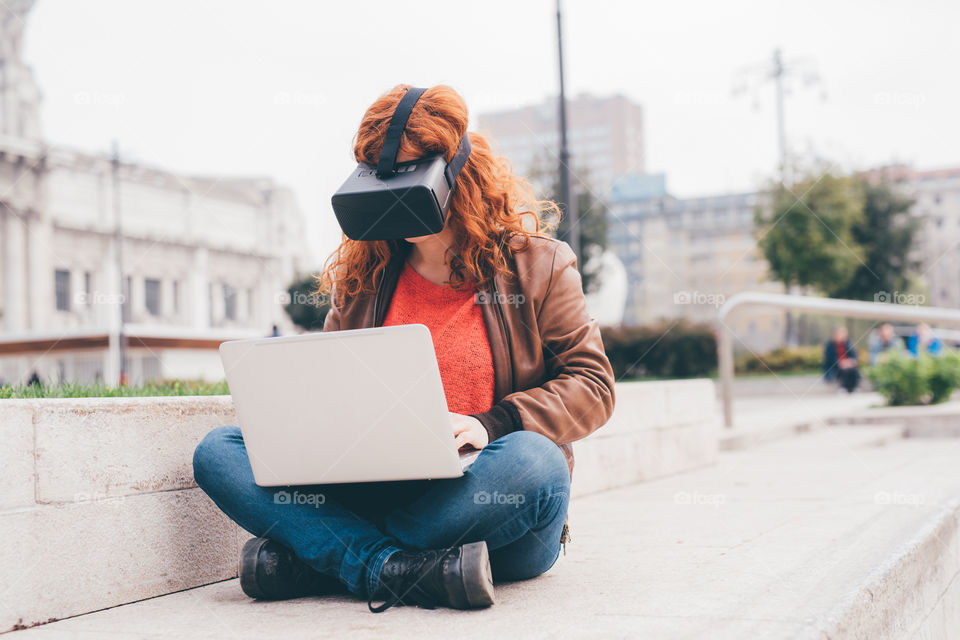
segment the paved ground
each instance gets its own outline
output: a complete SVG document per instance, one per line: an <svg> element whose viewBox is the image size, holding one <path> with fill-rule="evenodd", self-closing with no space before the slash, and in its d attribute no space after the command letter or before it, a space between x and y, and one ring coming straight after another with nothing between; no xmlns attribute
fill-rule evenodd
<svg viewBox="0 0 960 640"><path fill-rule="evenodd" d="M530 582L498 586L498 603L488 610L472 612L397 608L376 616L367 612L366 603L344 598L313 598L266 604L246 599L235 580L98 612L16 633L25 640L49 638L109 638L386 637L427 638L520 637L543 638L588 637L705 638L914 637L921 623L906 605L882 620L889 637L873 629L892 596L908 591L923 611L939 611L924 624L945 627L956 613L937 598L947 589L938 583L931 590L914 581L888 592L875 584L879 579L895 585L899 576L890 574L901 558L916 556L917 536L956 514L955 500L960 494L960 440L896 440L895 429L861 427L825 430L722 455L717 467L582 498L571 509L573 541L552 572ZM937 563L944 568L937 579L949 585L956 577L957 562Z"/></svg>
<svg viewBox="0 0 960 640"><path fill-rule="evenodd" d="M826 426L828 420L858 413L868 408L882 406L884 402L881 396L874 392L858 392L853 394L832 391L827 393L811 391L805 393L802 386L787 392L735 397L733 403L734 426L730 429L721 429L720 440L720 449L738 449L754 445L760 442L791 436L799 431ZM722 413L722 405L718 402L718 411Z"/></svg>

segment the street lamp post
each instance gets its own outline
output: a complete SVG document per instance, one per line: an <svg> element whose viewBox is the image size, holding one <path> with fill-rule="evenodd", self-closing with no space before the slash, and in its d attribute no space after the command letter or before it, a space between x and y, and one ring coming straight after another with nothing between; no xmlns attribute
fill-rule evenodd
<svg viewBox="0 0 960 640"><path fill-rule="evenodd" d="M576 204L572 202L570 171L570 157L568 148L566 107L562 34L562 21L561 0L556 1L559 81L559 130L560 136L559 167L561 210L568 220L568 242L578 259L579 265L581 256L579 220L579 212Z"/></svg>
<svg viewBox="0 0 960 640"><path fill-rule="evenodd" d="M116 320L117 329L114 338L118 354L117 370L118 374L118 385L123 387L127 382L126 359L126 343L124 323L124 309L129 293L126 289L125 279L123 271L122 246L123 242L122 225L122 212L120 200L121 195L119 170L120 166L119 147L118 142L114 140L112 146L112 156L111 160L113 188L114 216L115 267L119 283L119 289L120 295L117 300L116 312L118 316Z"/></svg>

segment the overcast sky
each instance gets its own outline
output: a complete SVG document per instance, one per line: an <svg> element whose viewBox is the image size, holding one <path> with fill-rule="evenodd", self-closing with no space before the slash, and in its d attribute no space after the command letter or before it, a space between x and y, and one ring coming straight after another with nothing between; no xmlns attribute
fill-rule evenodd
<svg viewBox="0 0 960 640"><path fill-rule="evenodd" d="M294 189L310 223L311 244L319 258L334 247L340 236L328 200L352 167L351 141L364 109L380 94L397 83L453 85L465 98L473 114L540 101L557 91L555 4L548 0L361 2L145 0L39 0L27 20L25 55L43 92L42 126L48 142L104 152L115 137L129 158L177 171L211 174L269 175ZM814 152L849 169L902 160L924 169L960 165L960 85L958 81L960 1L650 2L565 0L565 50L569 93L624 94L645 107L648 170L665 172L672 193L688 196L754 189L772 174L777 152L772 84L735 98L731 92L741 68L765 64L779 45L788 61L800 58L816 69L822 82L808 87L798 80L785 105L790 148Z"/></svg>

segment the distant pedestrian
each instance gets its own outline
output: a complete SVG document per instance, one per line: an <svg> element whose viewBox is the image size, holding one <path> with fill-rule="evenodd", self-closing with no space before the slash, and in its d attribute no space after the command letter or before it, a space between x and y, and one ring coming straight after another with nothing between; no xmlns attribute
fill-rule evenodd
<svg viewBox="0 0 960 640"><path fill-rule="evenodd" d="M870 350L869 363L871 367L876 364L879 357L883 354L889 352L903 351L903 341L896 334L893 325L889 323L884 323L876 334L871 335L870 342Z"/></svg>
<svg viewBox="0 0 960 640"><path fill-rule="evenodd" d="M31 386L42 386L41 380L37 372L34 370L31 374L26 385Z"/></svg>
<svg viewBox="0 0 960 640"><path fill-rule="evenodd" d="M272 327L271 333L271 337L275 337L280 336L280 332L278 326L279 325L274 324Z"/></svg>
<svg viewBox="0 0 960 640"><path fill-rule="evenodd" d="M943 350L943 345L939 338L933 335L931 328L925 323L921 323L916 328L913 334L907 338L907 348L911 355L916 358L919 353L926 353L933 356L937 356L941 354Z"/></svg>
<svg viewBox="0 0 960 640"><path fill-rule="evenodd" d="M859 383L860 377L858 366L857 351L849 339L848 330L841 326L836 328L831 338L824 347L824 357L823 361L824 379L829 382L836 380L848 393L852 393Z"/></svg>

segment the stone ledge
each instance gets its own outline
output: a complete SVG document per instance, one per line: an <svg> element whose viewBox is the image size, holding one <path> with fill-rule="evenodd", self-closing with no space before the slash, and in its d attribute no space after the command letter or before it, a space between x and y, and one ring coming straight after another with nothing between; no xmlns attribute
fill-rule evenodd
<svg viewBox="0 0 960 640"><path fill-rule="evenodd" d="M10 628L21 619L28 622L71 616L236 576L237 545L248 536L225 518L195 485L192 476L192 450L209 430L223 424L237 424L230 396L202 397L102 398L0 401L0 434L10 446L0 447L0 462L5 470L0 483L0 525L14 540L0 554L4 566L17 566L12 587L0 608L0 629ZM576 465L573 495L582 495L711 464L717 458L713 384L708 379L676 382L627 383L617 386L617 408L608 426L575 445ZM144 557L137 551L144 546L149 551ZM62 579L78 575L78 581Z"/></svg>
<svg viewBox="0 0 960 640"><path fill-rule="evenodd" d="M5 533L5 542L0 547L0 563L3 567L3 595L0 599L0 623L5 631L22 619L29 622L72 616L237 576L239 529L198 488L191 489L57 505L41 505L0 513L0 527Z"/></svg>

